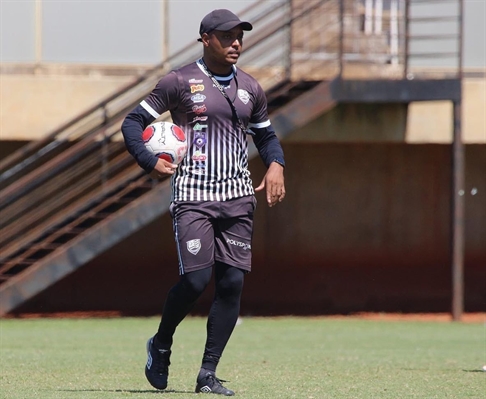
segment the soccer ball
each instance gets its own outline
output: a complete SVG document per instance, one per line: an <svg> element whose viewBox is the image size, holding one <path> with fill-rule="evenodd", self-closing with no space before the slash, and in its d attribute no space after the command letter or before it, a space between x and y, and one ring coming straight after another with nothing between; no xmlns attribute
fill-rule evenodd
<svg viewBox="0 0 486 399"><path fill-rule="evenodd" d="M146 148L152 153L158 157L174 164L179 164L187 153L187 141L185 133L180 127L170 122L164 121L160 122L156 122L148 126L142 133L142 138Z"/></svg>

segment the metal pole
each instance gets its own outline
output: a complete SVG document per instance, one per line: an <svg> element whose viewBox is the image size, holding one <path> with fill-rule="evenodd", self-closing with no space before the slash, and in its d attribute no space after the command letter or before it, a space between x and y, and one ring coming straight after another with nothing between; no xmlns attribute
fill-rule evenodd
<svg viewBox="0 0 486 399"><path fill-rule="evenodd" d="M169 38L170 31L169 22L170 18L169 17L169 0L162 0L162 21L163 31L162 54L162 60L165 61L169 58L169 45L170 47Z"/></svg>
<svg viewBox="0 0 486 399"><path fill-rule="evenodd" d="M391 0L390 11L390 45L391 65L398 65L399 61L399 42L398 19L398 0Z"/></svg>
<svg viewBox="0 0 486 399"><path fill-rule="evenodd" d="M405 0L405 35L404 39L405 43L404 54L404 78L408 78L409 62L409 44L410 28L409 24L410 14L410 0Z"/></svg>
<svg viewBox="0 0 486 399"><path fill-rule="evenodd" d="M288 27L288 40L287 55L285 71L286 79L290 81L292 77L292 64L293 42L293 32L294 30L292 22L293 17L294 13L293 4L293 0L288 0L288 4L287 9L289 14L288 18L289 22Z"/></svg>
<svg viewBox="0 0 486 399"><path fill-rule="evenodd" d="M465 152L462 137L462 77L463 47L462 43L463 35L463 0L459 0L459 23L458 76L460 83L460 87L459 100L453 102L454 122L454 127L452 149L452 221L451 225L452 235L452 251L451 255L452 271L452 317L454 321L460 321L464 310L464 272L465 230Z"/></svg>
<svg viewBox="0 0 486 399"><path fill-rule="evenodd" d="M365 0L365 17L364 26L365 34L369 36L372 32L373 16L373 0Z"/></svg>
<svg viewBox="0 0 486 399"><path fill-rule="evenodd" d="M377 34L381 34L382 32L382 28L383 8L383 0L375 0L375 10L374 21L375 19L374 28L374 33Z"/></svg>
<svg viewBox="0 0 486 399"><path fill-rule="evenodd" d="M346 0L340 0L339 5L339 22L340 26L339 39L339 77L342 77L343 73L343 69L344 45L344 1Z"/></svg>
<svg viewBox="0 0 486 399"><path fill-rule="evenodd" d="M454 115L454 128L452 150L452 255L452 317L454 321L460 321L464 310L464 230L465 200L465 193L464 184L465 180L464 147L462 140L461 123L461 101L455 101L453 105Z"/></svg>
<svg viewBox="0 0 486 399"><path fill-rule="evenodd" d="M35 0L35 41L34 39L35 45L35 70L38 70L42 62L42 0Z"/></svg>

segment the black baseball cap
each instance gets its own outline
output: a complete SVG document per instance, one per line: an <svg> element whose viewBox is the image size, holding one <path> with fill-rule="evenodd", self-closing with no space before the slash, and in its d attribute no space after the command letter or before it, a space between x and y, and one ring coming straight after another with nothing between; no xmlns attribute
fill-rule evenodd
<svg viewBox="0 0 486 399"><path fill-rule="evenodd" d="M226 9L216 9L211 12L204 17L201 22L199 32L201 37L204 33L208 33L214 30L227 31L232 29L237 26L241 26L242 29L246 31L250 31L254 28L250 23L245 21L241 21L235 14L230 11ZM199 38L198 41L202 41Z"/></svg>

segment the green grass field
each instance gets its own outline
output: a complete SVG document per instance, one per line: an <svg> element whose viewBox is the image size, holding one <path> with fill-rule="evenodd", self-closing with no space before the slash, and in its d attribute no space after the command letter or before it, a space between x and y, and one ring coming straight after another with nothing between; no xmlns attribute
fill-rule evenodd
<svg viewBox="0 0 486 399"><path fill-rule="evenodd" d="M481 370L486 361L486 331L484 323L459 323L414 321L375 321L358 319L308 318L246 318L237 326L218 369L219 377L230 381L225 385L236 391L237 397L256 399L260 398L343 399L407 398L446 399L486 398L486 373ZM158 318L116 318L108 319L0 319L0 398L92 399L172 397L176 399L195 398L193 391L205 340L205 318L187 318L180 326L175 337L169 386L166 392L153 390L144 378L145 342L158 326Z"/></svg>

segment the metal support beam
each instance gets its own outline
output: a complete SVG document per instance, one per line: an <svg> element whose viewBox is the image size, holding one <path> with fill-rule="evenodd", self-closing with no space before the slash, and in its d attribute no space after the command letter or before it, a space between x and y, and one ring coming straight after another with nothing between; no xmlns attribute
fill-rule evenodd
<svg viewBox="0 0 486 399"><path fill-rule="evenodd" d="M331 87L332 98L339 102L387 103L392 102L407 103L415 101L438 101L443 100L460 101L461 95L461 83L460 79L434 79L422 80L416 79L412 80L406 79L397 80L377 79L361 80L337 79L332 82Z"/></svg>
<svg viewBox="0 0 486 399"><path fill-rule="evenodd" d="M461 102L459 101L453 103L454 117L454 127L452 149L452 197L451 228L452 235L451 240L452 286L452 317L454 321L460 321L464 310L464 256L465 250L464 246L465 224L465 160L464 147L462 139L461 124Z"/></svg>

